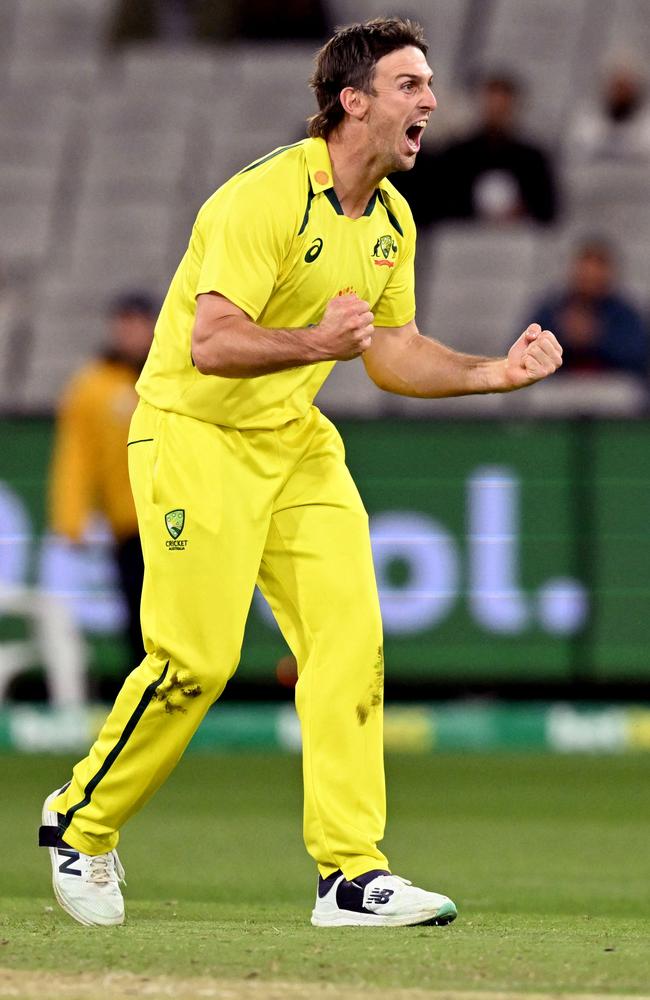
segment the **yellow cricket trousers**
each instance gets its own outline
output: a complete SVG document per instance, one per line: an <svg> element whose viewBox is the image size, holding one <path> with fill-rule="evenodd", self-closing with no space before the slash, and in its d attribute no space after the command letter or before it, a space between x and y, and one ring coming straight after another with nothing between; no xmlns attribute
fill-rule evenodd
<svg viewBox="0 0 650 1000"><path fill-rule="evenodd" d="M55 808L65 816L59 831L67 843L86 854L104 853L116 847L121 826L147 801L173 769L209 707L218 698L238 664L245 625L256 581L260 586L299 665L296 700L303 740L304 843L325 877L340 867L348 879L388 863L376 844L383 836L385 811L382 733L383 663L381 625L366 513L344 461L343 443L331 423L314 407L305 417L274 430L239 431L160 410L141 401L134 415L129 436L129 466L145 560L142 621L146 658L127 678L89 755L75 766L71 783L56 801Z"/></svg>

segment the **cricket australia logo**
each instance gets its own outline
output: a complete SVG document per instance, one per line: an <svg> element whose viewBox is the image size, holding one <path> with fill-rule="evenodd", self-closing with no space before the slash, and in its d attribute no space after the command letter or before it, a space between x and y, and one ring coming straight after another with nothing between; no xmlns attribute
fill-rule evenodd
<svg viewBox="0 0 650 1000"><path fill-rule="evenodd" d="M166 541L166 547L171 550L184 550L187 545L187 540L177 541L183 530L185 521L185 509L175 509L165 513L165 524L168 532L173 541Z"/></svg>
<svg viewBox="0 0 650 1000"><path fill-rule="evenodd" d="M373 263L378 267L383 266L393 268L395 261L394 259L398 251L398 247L391 235L383 235L377 239L372 252Z"/></svg>

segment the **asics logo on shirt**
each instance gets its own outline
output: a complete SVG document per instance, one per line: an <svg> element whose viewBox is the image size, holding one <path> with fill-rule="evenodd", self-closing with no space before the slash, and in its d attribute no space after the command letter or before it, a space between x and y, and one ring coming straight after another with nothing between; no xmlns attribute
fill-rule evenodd
<svg viewBox="0 0 650 1000"><path fill-rule="evenodd" d="M316 238L304 256L304 261L307 263L311 263L315 261L320 254L323 247L323 238Z"/></svg>

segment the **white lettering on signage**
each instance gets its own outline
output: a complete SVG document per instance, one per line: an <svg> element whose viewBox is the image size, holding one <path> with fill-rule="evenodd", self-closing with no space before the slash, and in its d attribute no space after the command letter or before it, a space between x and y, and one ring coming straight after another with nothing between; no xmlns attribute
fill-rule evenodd
<svg viewBox="0 0 650 1000"><path fill-rule="evenodd" d="M459 556L456 542L451 535L439 522L424 514L406 511L381 513L372 519L371 530L372 547L383 621L386 628L394 633L410 634L428 630L443 620L454 606L459 590ZM388 576L389 563L398 559L408 565L408 585L404 587L393 586Z"/></svg>
<svg viewBox="0 0 650 1000"><path fill-rule="evenodd" d="M386 510L371 518L371 539L385 631L391 635L413 635L433 629L447 618L465 594L469 616L487 633L516 635L540 626L547 633L560 636L575 634L584 624L588 611L588 594L579 580L563 576L544 581L535 592L525 591L521 583L521 482L515 471L505 466L475 468L468 478L466 490L466 557L462 557L461 541L430 514L409 510ZM78 624L88 631L113 632L123 627L124 609L115 585L115 571L108 552L108 540L104 532L95 530L90 546L77 548L46 535L42 540L38 569L40 587L64 595ZM0 582L8 585L26 583L35 536L23 502L6 484L0 483ZM271 610L257 591L254 606L264 621L275 626ZM400 587L391 578L391 563L402 562L406 581Z"/></svg>

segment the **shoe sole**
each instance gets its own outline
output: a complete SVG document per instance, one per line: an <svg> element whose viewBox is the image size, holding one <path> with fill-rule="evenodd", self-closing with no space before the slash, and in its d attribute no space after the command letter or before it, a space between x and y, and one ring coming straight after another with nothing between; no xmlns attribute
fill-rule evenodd
<svg viewBox="0 0 650 1000"><path fill-rule="evenodd" d="M113 920L97 921L90 920L78 912L60 893L56 879L58 872L57 848L48 848L52 871L52 886L56 900L64 911L83 926L112 926L121 925L124 921L124 915ZM50 803L60 794L63 789L59 789L48 796L45 800L42 811L42 823L46 826L52 826L50 819L52 811L49 807Z"/></svg>
<svg viewBox="0 0 650 1000"><path fill-rule="evenodd" d="M320 927L355 926L395 927L402 926L446 926L457 918L457 910L452 901L441 906L434 916L424 914L405 916L386 917L379 915L357 913L336 910L331 915L312 913L311 922L313 926Z"/></svg>

